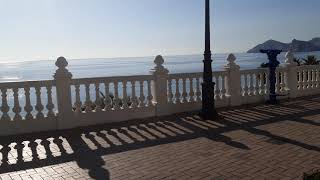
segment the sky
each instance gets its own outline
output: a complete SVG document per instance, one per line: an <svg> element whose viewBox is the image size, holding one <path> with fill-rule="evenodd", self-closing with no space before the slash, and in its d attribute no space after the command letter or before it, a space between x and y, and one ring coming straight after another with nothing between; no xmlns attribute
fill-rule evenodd
<svg viewBox="0 0 320 180"><path fill-rule="evenodd" d="M204 45L204 0L0 0L0 61L41 60L55 59L61 55L71 59L86 58L130 57L164 55L202 54ZM211 0L212 52L217 53L227 53L244 52L256 45L270 39L289 42L294 38L302 40L309 40L315 37L320 37L320 25L319 21L320 13L320 0Z"/></svg>

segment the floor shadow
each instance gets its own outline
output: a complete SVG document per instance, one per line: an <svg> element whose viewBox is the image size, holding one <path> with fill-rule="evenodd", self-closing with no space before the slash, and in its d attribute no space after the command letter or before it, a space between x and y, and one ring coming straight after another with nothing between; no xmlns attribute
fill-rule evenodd
<svg viewBox="0 0 320 180"><path fill-rule="evenodd" d="M254 134L270 138L270 143L286 143L310 150L320 152L320 148L315 146L277 135L257 127L286 120L302 123L314 126L320 126L320 124L316 122L303 119L304 116L310 116L319 114L320 104L319 99L313 100L314 96L309 98L297 99L300 103L288 102L275 106L273 105L261 105L241 107L233 109L223 109L219 110L220 115L224 117L223 119L211 120L203 120L194 113L184 113L167 117L155 118L103 125L80 128L67 131L60 131L39 133L16 136L0 137L0 152L2 156L0 160L0 173L4 173L41 167L73 161L75 161L80 168L87 170L91 178L96 179L110 179L107 161L102 158L106 155L165 144L179 142L199 138L206 138L212 141L224 143L232 148L236 148L244 150L250 150L250 147L229 137L224 135L224 133L241 130ZM315 108L314 102L319 106Z"/></svg>
<svg viewBox="0 0 320 180"><path fill-rule="evenodd" d="M89 170L89 176L94 179L99 180L106 180L110 179L110 175L108 170L102 167L106 165L104 159L96 153L90 149L84 140L80 137L81 131L77 130L76 132L69 133L66 137L71 147L73 148L74 152L74 159L77 163L80 168ZM94 138L91 134L87 134L87 138L92 139L90 138Z"/></svg>

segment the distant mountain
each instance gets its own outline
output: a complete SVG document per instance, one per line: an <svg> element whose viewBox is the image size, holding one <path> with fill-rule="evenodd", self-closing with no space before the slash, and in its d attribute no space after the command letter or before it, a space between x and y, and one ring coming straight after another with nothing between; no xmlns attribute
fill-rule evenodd
<svg viewBox="0 0 320 180"><path fill-rule="evenodd" d="M320 47L320 38L313 38L310 42L315 45L319 47Z"/></svg>
<svg viewBox="0 0 320 180"><path fill-rule="evenodd" d="M273 40L269 40L263 43L256 46L248 51L246 52L249 53L260 53L260 49L279 49L284 51L285 52L292 48L294 52L305 52L320 51L320 38L313 38L312 40L308 41L302 41L294 39L291 43L284 43L277 41Z"/></svg>

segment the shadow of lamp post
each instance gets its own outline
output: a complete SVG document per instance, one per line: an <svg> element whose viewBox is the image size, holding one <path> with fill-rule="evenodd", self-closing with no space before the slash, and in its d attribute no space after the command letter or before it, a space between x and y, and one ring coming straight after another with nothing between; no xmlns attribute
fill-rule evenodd
<svg viewBox="0 0 320 180"><path fill-rule="evenodd" d="M205 0L205 42L204 61L203 59L204 67L203 75L202 92L202 109L200 114L203 119L215 119L218 117L218 113L215 109L214 90L215 84L213 81L212 72L212 60L211 56L212 56L210 44L210 0Z"/></svg>

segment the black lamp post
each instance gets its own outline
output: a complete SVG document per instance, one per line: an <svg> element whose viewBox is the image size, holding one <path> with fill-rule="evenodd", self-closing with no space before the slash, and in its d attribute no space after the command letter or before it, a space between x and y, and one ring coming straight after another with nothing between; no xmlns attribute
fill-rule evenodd
<svg viewBox="0 0 320 180"><path fill-rule="evenodd" d="M269 92L269 99L268 103L273 104L277 104L278 102L276 97L278 96L275 91L276 85L276 80L277 82L276 75L276 69L279 65L281 63L277 60L277 56L282 52L282 50L272 49L267 49L265 50L261 49L260 52L263 53L267 54L269 61L267 64L269 68L269 85L270 83Z"/></svg>
<svg viewBox="0 0 320 180"><path fill-rule="evenodd" d="M218 117L218 114L215 109L214 90L215 83L213 82L212 73L212 60L211 56L212 56L210 44L210 2L209 0L205 0L205 45L204 58L203 62L204 64L203 81L202 86L202 106L201 115L203 119L214 119Z"/></svg>

